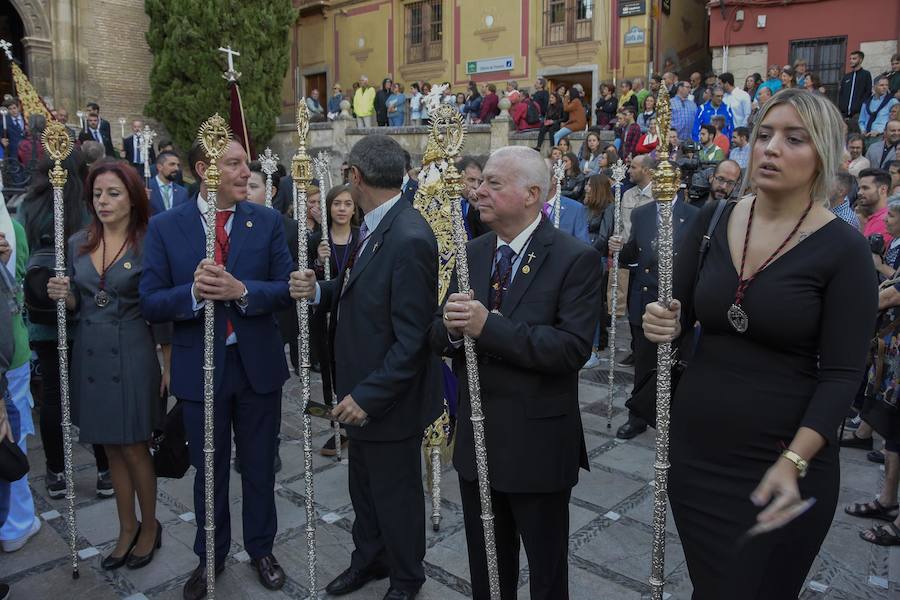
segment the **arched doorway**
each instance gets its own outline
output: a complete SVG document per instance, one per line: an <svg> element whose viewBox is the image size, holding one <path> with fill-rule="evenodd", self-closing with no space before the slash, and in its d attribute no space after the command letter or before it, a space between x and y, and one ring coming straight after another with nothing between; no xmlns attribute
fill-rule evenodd
<svg viewBox="0 0 900 600"><path fill-rule="evenodd" d="M25 27L19 13L9 0L0 0L0 38L11 43L13 56L20 60L24 70L28 75L28 67L25 58L22 40L25 36ZM14 89L10 64L6 56L0 53L0 99L7 94L14 94Z"/></svg>

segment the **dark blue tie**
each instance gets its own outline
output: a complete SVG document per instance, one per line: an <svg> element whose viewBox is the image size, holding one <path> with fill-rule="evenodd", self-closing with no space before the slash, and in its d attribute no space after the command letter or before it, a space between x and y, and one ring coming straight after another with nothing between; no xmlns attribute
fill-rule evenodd
<svg viewBox="0 0 900 600"><path fill-rule="evenodd" d="M515 255L515 253L509 245L501 245L497 251L497 257L494 270L491 281L491 291L490 298L491 310L499 311L503 301L504 294L509 288L512 271L512 265Z"/></svg>

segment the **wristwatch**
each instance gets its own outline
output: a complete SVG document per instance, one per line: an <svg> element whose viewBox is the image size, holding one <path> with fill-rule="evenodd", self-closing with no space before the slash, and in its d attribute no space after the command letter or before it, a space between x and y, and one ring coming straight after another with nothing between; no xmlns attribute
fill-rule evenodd
<svg viewBox="0 0 900 600"><path fill-rule="evenodd" d="M806 476L808 468L808 462L798 454L786 448L782 453L781 456L795 465L799 473L799 478L802 478Z"/></svg>
<svg viewBox="0 0 900 600"><path fill-rule="evenodd" d="M249 292L245 285L244 290L240 297L236 301L237 306L241 309L244 310L248 307L248 296Z"/></svg>

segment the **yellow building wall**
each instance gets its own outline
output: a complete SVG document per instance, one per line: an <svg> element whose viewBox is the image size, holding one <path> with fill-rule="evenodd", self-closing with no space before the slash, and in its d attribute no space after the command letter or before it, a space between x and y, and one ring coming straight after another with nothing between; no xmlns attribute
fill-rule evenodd
<svg viewBox="0 0 900 600"><path fill-rule="evenodd" d="M709 65L706 0L672 0L670 15L661 14L660 24L661 30L659 54L660 60L659 73L670 70L679 74L682 78L687 79L691 71L708 69Z"/></svg>
<svg viewBox="0 0 900 600"><path fill-rule="evenodd" d="M691 64L706 54L704 0L673 0L671 15L659 15L659 0L647 0L647 14L620 19L613 11L610 0L597 0L594 4L592 41L545 47L545 0L442 0L443 43L440 60L412 64L406 63L405 48L409 26L406 20L406 6L413 0L363 0L334 2L316 14L301 14L295 32L295 53L292 71L284 88L285 106L293 106L295 89L304 94L303 77L313 71L326 73L328 89L338 81L347 93L361 74L367 75L373 85L378 86L382 78L388 76L406 85L421 80L437 83L449 81L454 91L463 91L468 80L504 84L507 79L517 79L522 87L531 87L537 76L580 76L589 73L595 91L600 82L647 75L649 62L657 55L661 59L655 70L662 70L663 57L675 58L680 66ZM470 60L512 57L513 70L469 76L466 70ZM644 31L644 44L624 45L625 34L635 25ZM611 69L611 55L618 55L619 69Z"/></svg>

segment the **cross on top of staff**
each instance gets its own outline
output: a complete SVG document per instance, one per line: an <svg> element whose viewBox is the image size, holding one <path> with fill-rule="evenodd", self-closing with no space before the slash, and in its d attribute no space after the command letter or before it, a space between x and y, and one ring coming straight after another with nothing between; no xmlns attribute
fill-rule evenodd
<svg viewBox="0 0 900 600"><path fill-rule="evenodd" d="M13 56L11 51L12 47L11 43L4 39L5 40L0 40L0 48L6 54L7 58L11 61L13 60Z"/></svg>
<svg viewBox="0 0 900 600"><path fill-rule="evenodd" d="M224 78L229 81L236 81L241 75L241 73L236 71L234 67L234 56L240 56L239 52L233 50L230 46L225 47L221 47L217 50L226 54L227 56L228 70L223 75Z"/></svg>

